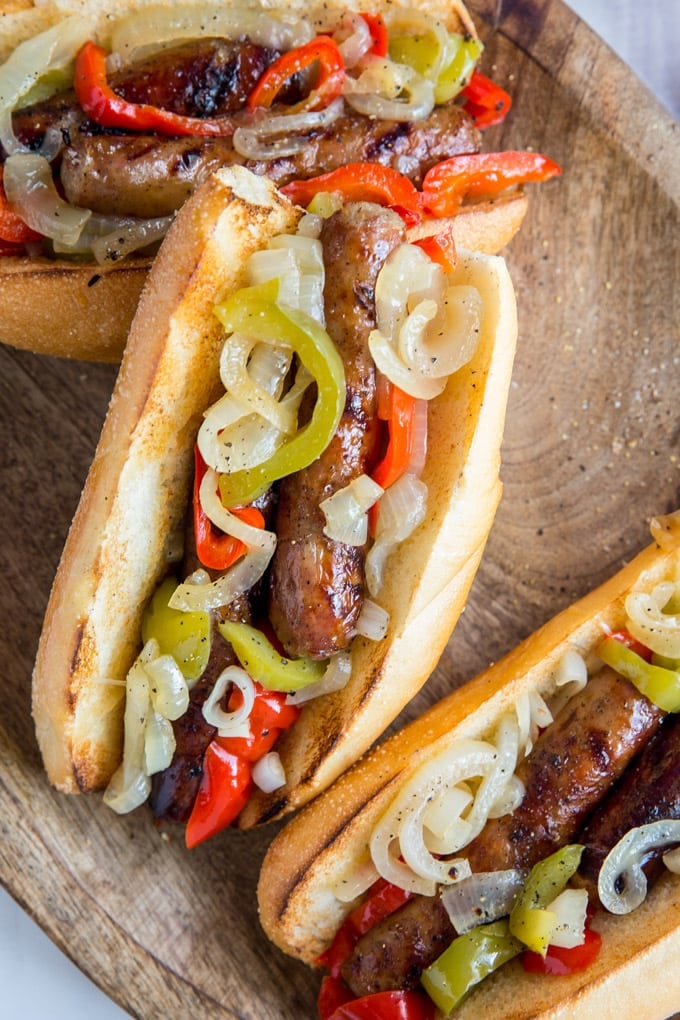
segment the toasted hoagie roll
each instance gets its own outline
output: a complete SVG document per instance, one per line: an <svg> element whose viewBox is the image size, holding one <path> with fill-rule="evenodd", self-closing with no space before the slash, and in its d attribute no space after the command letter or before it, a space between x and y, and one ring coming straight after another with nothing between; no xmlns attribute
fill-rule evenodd
<svg viewBox="0 0 680 1020"><path fill-rule="evenodd" d="M258 892L261 922L269 938L286 953L331 971L323 982L319 1015L327 1020L341 1002L358 1000L355 1015L378 1016L387 991L407 1016L504 1017L667 1017L680 1007L680 980L672 962L680 947L678 854L671 851L680 844L680 671L679 622L680 590L680 514L652 520L653 543L605 584L555 617L485 672L432 707L424 715L371 751L277 835L263 862ZM570 941L560 941L563 908L554 900L569 878L568 900L578 919ZM588 897L593 915L584 925ZM539 915L547 926L536 935Z"/></svg>
<svg viewBox="0 0 680 1020"><path fill-rule="evenodd" d="M46 354L118 362L156 246L184 201L217 167L239 164L272 178L278 186L331 171L347 163L374 162L403 171L419 187L433 166L454 156L479 154L482 129L501 120L510 108L510 97L477 70L483 47L463 3L372 7L365 17L337 0L314 9L300 3L259 6L237 2L107 3L59 0L43 4L22 3L3 14L0 60L0 260L3 306L0 342ZM470 172L471 188L460 191L460 243L475 251L498 251L518 229L525 211L522 183L541 178L504 152L481 188L478 174Z"/></svg>
<svg viewBox="0 0 680 1020"><path fill-rule="evenodd" d="M130 810L149 796L157 819L186 822L190 846L236 818L247 827L290 811L316 795L373 742L430 675L464 606L500 498L499 455L516 338L514 291L503 258L459 250L446 272L408 239L401 216L374 203L348 202L324 218L295 208L265 179L233 167L217 172L187 204L164 242L138 310L97 451L63 554L45 620L34 673L34 717L48 777L63 792L106 790L105 799L118 811ZM300 416L261 458L249 437L272 443L270 422L253 411L256 405L277 422L296 398ZM420 354L407 364L389 347L394 310ZM219 569L210 559L226 539L219 530L243 537L246 555ZM318 443L320 429L326 435L307 468L273 467L307 442ZM345 502L356 484L371 492L359 510L320 510L332 494ZM375 342L417 398L390 382L390 363L380 385L371 350ZM273 399L262 390L269 349L285 358ZM226 508L248 504L262 512L264 527L234 523ZM221 414L234 415L235 393L252 411L233 433ZM312 336L324 359L299 350L304 369L291 359L291 344L306 343ZM306 272L289 278L279 256L296 263L298 249ZM208 791L218 772L224 781L225 803ZM308 306L325 320L325 329L301 308ZM198 452L192 513L191 484L196 446ZM246 470L229 467L234 457L245 458ZM225 368L236 380L225 394ZM374 538L366 538L370 503ZM234 361L245 346L252 361Z"/></svg>

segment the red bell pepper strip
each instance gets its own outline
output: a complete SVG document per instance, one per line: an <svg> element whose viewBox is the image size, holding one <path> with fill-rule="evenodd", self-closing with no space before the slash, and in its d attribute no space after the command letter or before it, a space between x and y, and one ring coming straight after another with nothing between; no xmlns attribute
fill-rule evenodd
<svg viewBox="0 0 680 1020"><path fill-rule="evenodd" d="M195 447L195 465L193 499L194 523L194 532L197 556L204 567L217 570L225 570L246 552L247 547L242 541L218 530L204 512L200 499L200 490L201 482L206 471L206 465L197 447ZM256 507L231 508L232 513L245 523L258 528L264 528L264 517Z"/></svg>
<svg viewBox="0 0 680 1020"><path fill-rule="evenodd" d="M253 784L250 764L225 749L213 740L208 746L203 762L203 773L200 787L185 830L185 842L190 850L231 824L242 810L249 798Z"/></svg>
<svg viewBox="0 0 680 1020"><path fill-rule="evenodd" d="M539 954L528 950L521 954L520 960L525 971L536 974L567 975L586 969L598 956L601 946L601 937L599 933L587 927L584 934L585 938L583 944L572 948L563 948L549 945L545 958Z"/></svg>
<svg viewBox="0 0 680 1020"><path fill-rule="evenodd" d="M387 28L381 15L361 12L361 16L368 26L373 42L371 49L368 52L372 55L380 57L386 57L388 53L388 49L389 41Z"/></svg>
<svg viewBox="0 0 680 1020"><path fill-rule="evenodd" d="M326 974L322 979L317 1003L317 1007L320 1020L328 1020L340 1006L352 1001L355 997L343 980Z"/></svg>
<svg viewBox="0 0 680 1020"><path fill-rule="evenodd" d="M424 212L437 217L456 215L464 198L479 198L494 195L512 186L524 183L545 181L562 173L559 165L549 158L534 152L506 151L499 153L466 154L453 157L436 165L426 173L423 183L421 201Z"/></svg>
<svg viewBox="0 0 680 1020"><path fill-rule="evenodd" d="M413 432L415 417L416 398L408 394L393 384L388 384L387 417L389 432L389 440L387 450L383 458L373 471L371 476L374 481L383 488L387 488L403 475L408 466L413 448Z"/></svg>
<svg viewBox="0 0 680 1020"><path fill-rule="evenodd" d="M32 230L20 216L10 208L7 199L2 182L4 169L0 164L0 241L6 242L8 246L2 246L5 253L16 253L8 245L21 245L40 239L42 235Z"/></svg>
<svg viewBox="0 0 680 1020"><path fill-rule="evenodd" d="M231 118L206 119L183 116L154 106L129 102L115 93L108 84L106 68L106 51L89 40L82 47L77 55L74 74L74 87L79 104L90 119L105 127L130 129L136 131L152 131L163 135L186 136L225 136L233 134L235 126Z"/></svg>
<svg viewBox="0 0 680 1020"><path fill-rule="evenodd" d="M317 194L324 192L338 194L346 201L373 201L384 206L388 206L398 212L409 226L419 222L422 217L419 192L407 178L392 168L375 163L363 162L348 164L333 171L308 180L293 181L281 189L294 203L306 207Z"/></svg>
<svg viewBox="0 0 680 1020"><path fill-rule="evenodd" d="M293 75L309 69L315 64L319 65L318 79L315 87L303 101L290 107L289 112L312 111L322 110L341 94L345 78L345 71L342 56L337 45L333 39L327 36L319 35L309 42L285 53L275 61L264 73L248 97L247 107L251 112L258 108L270 108L284 85Z"/></svg>
<svg viewBox="0 0 680 1020"><path fill-rule="evenodd" d="M413 244L421 248L430 259L437 264L448 274L454 271L457 261L457 254L452 231L449 229L414 240Z"/></svg>
<svg viewBox="0 0 680 1020"><path fill-rule="evenodd" d="M433 1002L426 995L412 991L388 991L371 994L342 1004L327 1018L322 1017L322 1020L435 1020L435 1008Z"/></svg>
<svg viewBox="0 0 680 1020"><path fill-rule="evenodd" d="M474 71L468 83L461 92L464 101L463 105L466 111L474 120L477 127L483 129L501 123L511 108L512 98L508 93L490 79L479 72Z"/></svg>
<svg viewBox="0 0 680 1020"><path fill-rule="evenodd" d="M252 734L248 737L219 737L215 738L221 747L246 761L253 763L257 761L272 748L276 740L283 730L288 728L299 717L300 709L296 706L286 704L286 694L267 690L255 681L255 701L249 716L249 725ZM243 696L239 688L235 688L228 702L229 711L236 711L242 702Z"/></svg>

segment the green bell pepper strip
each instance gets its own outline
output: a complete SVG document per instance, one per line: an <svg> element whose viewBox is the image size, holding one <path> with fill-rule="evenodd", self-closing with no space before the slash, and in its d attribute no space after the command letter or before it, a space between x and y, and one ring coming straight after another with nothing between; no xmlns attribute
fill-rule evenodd
<svg viewBox="0 0 680 1020"><path fill-rule="evenodd" d="M325 663L309 659L290 660L282 656L262 632L247 624L229 621L218 623L218 628L223 637L230 643L242 666L255 681L268 690L289 693L299 690L321 679L326 669Z"/></svg>
<svg viewBox="0 0 680 1020"><path fill-rule="evenodd" d="M680 672L674 669L647 662L629 647L612 637L607 637L597 648L596 653L603 661L618 673L630 680L649 700L666 712L680 712Z"/></svg>
<svg viewBox="0 0 680 1020"><path fill-rule="evenodd" d="M583 849L580 845L572 844L564 847L535 865L530 872L510 914L509 923L510 932L530 949L545 956L556 921L556 915L545 908L563 891L570 879L578 869Z"/></svg>
<svg viewBox="0 0 680 1020"><path fill-rule="evenodd" d="M206 668L210 652L210 618L207 612L186 612L169 608L168 603L177 586L176 580L170 576L164 580L156 590L145 610L142 621L142 638L144 643L153 638L159 643L161 654L169 654L173 656L187 681L197 680Z"/></svg>
<svg viewBox="0 0 680 1020"><path fill-rule="evenodd" d="M329 444L337 428L345 404L345 378L342 360L328 334L314 319L302 312L277 306L278 280L274 280L251 287L243 288L215 307L215 313L228 332L236 332L291 346L317 383L317 398L310 421L285 443L264 463L255 467L220 476L219 486L224 506L241 506L252 502L277 480L305 468L315 461Z"/></svg>
<svg viewBox="0 0 680 1020"><path fill-rule="evenodd" d="M476 39L466 39L456 36L451 36L449 50L450 60L441 72L435 85L434 99L437 106L448 102L461 92L469 83L483 49L482 43Z"/></svg>
<svg viewBox="0 0 680 1020"><path fill-rule="evenodd" d="M523 944L510 933L507 919L480 926L456 938L440 957L422 973L421 982L426 991L437 1007L446 1015L456 1008L473 987L501 966L520 954L524 948Z"/></svg>

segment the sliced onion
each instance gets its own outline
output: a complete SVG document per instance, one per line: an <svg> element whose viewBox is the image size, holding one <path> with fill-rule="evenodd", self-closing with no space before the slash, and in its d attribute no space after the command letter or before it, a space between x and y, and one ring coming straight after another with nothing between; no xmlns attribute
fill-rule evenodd
<svg viewBox="0 0 680 1020"><path fill-rule="evenodd" d="M413 892L433 895L437 885L449 885L470 873L468 861L456 855L483 830L493 806L512 779L518 751L518 726L511 714L506 714L499 722L493 743L463 738L420 767L404 785L373 831L370 842L372 859L381 875L389 881ZM428 827L441 828L439 817L451 803L451 791L462 784L464 792L474 788L474 799L467 813L458 816L465 824L446 832L446 856L441 857L442 837ZM437 807L438 798L444 798L444 807ZM457 799L462 805L465 797Z"/></svg>
<svg viewBox="0 0 680 1020"><path fill-rule="evenodd" d="M635 592L628 595L625 602L625 607L628 618L628 629L633 636L654 652L667 658L680 658L680 613L664 611L671 598L680 594L680 584L672 582L665 582L656 586L651 593Z"/></svg>
<svg viewBox="0 0 680 1020"><path fill-rule="evenodd" d="M325 272L321 243L317 238L304 234L280 235L273 239L267 249L254 253L248 261L247 268L249 283L256 285L274 279L279 279L278 304L298 309L313 317L321 325L325 325L324 294Z"/></svg>
<svg viewBox="0 0 680 1020"><path fill-rule="evenodd" d="M525 796L526 789L522 781L516 776L512 776L509 781L506 787L502 790L489 809L488 818L498 818L513 812L518 808Z"/></svg>
<svg viewBox="0 0 680 1020"><path fill-rule="evenodd" d="M206 612L228 605L239 595L249 590L265 573L274 552L275 536L270 548L254 547L236 562L226 573L216 580L207 584L193 584L188 581L178 586L168 603L171 608L189 612L201 611Z"/></svg>
<svg viewBox="0 0 680 1020"><path fill-rule="evenodd" d="M588 903L588 892L584 889L565 889L545 908L556 915L556 924L550 936L550 945L562 948L569 949L583 944Z"/></svg>
<svg viewBox="0 0 680 1020"><path fill-rule="evenodd" d="M91 215L91 211L71 206L58 195L53 179L51 167L45 158L38 154L11 155L5 162L3 182L8 202L15 212L35 231L65 245L76 244L84 227Z"/></svg>
<svg viewBox="0 0 680 1020"><path fill-rule="evenodd" d="M598 880L598 893L600 901L605 908L615 914L627 914L636 908L644 901L647 891L647 879L642 869L642 865L649 851L680 843L680 820L661 820L632 829L624 835L607 856L601 868Z"/></svg>
<svg viewBox="0 0 680 1020"><path fill-rule="evenodd" d="M206 722L217 728L219 737L247 737L251 735L249 719L255 700L255 690L252 678L239 666L229 666L221 672L202 708L202 712ZM219 704L230 685L238 686L243 696L240 707L232 712L225 712Z"/></svg>
<svg viewBox="0 0 680 1020"><path fill-rule="evenodd" d="M459 783L474 780L493 769L497 759L496 748L488 742L463 738L420 767L403 786L374 829L370 841L371 856L376 867L382 877L402 888L426 895L434 895L437 884L448 884L470 873L469 864L458 859L439 860L425 846L423 831L423 817L434 797Z"/></svg>
<svg viewBox="0 0 680 1020"><path fill-rule="evenodd" d="M337 44L346 70L352 70L373 46L373 41L367 21L359 13L347 12L342 17L334 33L334 38Z"/></svg>
<svg viewBox="0 0 680 1020"><path fill-rule="evenodd" d="M382 640L386 636L389 624L390 616L386 610L370 599L365 599L356 624L356 634L373 641Z"/></svg>
<svg viewBox="0 0 680 1020"><path fill-rule="evenodd" d="M285 785L286 780L285 771L280 756L277 752L273 751L267 753L253 765L252 772L253 781L257 787L265 793L269 793Z"/></svg>
<svg viewBox="0 0 680 1020"><path fill-rule="evenodd" d="M12 126L12 113L21 100L42 76L54 69L60 69L72 62L81 46L93 36L93 26L90 20L77 15L66 18L45 31L19 44L0 68L0 142L8 156L32 152L17 139ZM40 149L34 154L49 159L54 158L62 143L61 134L48 134Z"/></svg>
<svg viewBox="0 0 680 1020"><path fill-rule="evenodd" d="M172 761L176 745L174 733L171 722L160 713L152 709L146 722L144 745L144 770L149 777L168 768Z"/></svg>
<svg viewBox="0 0 680 1020"><path fill-rule="evenodd" d="M178 40L217 37L236 39L246 37L259 45L282 51L304 44L314 37L312 21L292 18L285 20L272 14L271 10L257 10L252 7L238 5L230 7L224 5L175 3L171 6L161 5L150 5L118 19L112 32L111 49L129 61L134 59L136 49L150 45L158 46Z"/></svg>
<svg viewBox="0 0 680 1020"><path fill-rule="evenodd" d="M428 851L441 855L454 853L455 849L466 844L470 840L471 824L463 817L473 800L473 795L468 785L461 782L454 787L443 792L432 800L423 814L424 838Z"/></svg>
<svg viewBox="0 0 680 1020"><path fill-rule="evenodd" d="M173 219L173 216L144 220L140 220L129 217L104 216L92 214L85 224L76 242L68 245L55 241L53 246L56 254L81 254L92 253L99 265L105 265L118 260L141 248L146 247L159 241L165 236Z"/></svg>
<svg viewBox="0 0 680 1020"><path fill-rule="evenodd" d="M299 154L309 143L308 133L330 127L343 113L343 103L341 99L336 99L323 110L293 114L259 114L251 127L238 127L233 136L233 144L236 151L241 155L249 159L269 161Z"/></svg>
<svg viewBox="0 0 680 1020"><path fill-rule="evenodd" d="M398 64L388 58L374 57L365 57L363 63L364 69L357 79L346 77L343 92L348 104L359 113L369 117L402 122L420 121L429 116L435 105L433 83L424 78L408 65Z"/></svg>
<svg viewBox="0 0 680 1020"><path fill-rule="evenodd" d="M297 430L297 415L274 398L262 388L253 383L247 370L248 360L253 349L259 341L254 338L236 333L231 335L227 343L223 345L220 362L220 375L227 391L237 394L237 399L251 411L261 416L279 431L289 436Z"/></svg>
<svg viewBox="0 0 680 1020"><path fill-rule="evenodd" d="M675 874L680 874L680 847L663 855L663 860L664 864L668 870Z"/></svg>
<svg viewBox="0 0 680 1020"><path fill-rule="evenodd" d="M300 705L321 696L344 688L350 679L352 667L351 652L346 651L337 653L331 657L327 668L320 680L308 685L296 692L286 695L286 705Z"/></svg>
<svg viewBox="0 0 680 1020"><path fill-rule="evenodd" d="M441 901L446 909L455 931L460 935L482 924L494 921L508 915L511 911L515 901L523 886L525 877L521 871L513 869L493 872L476 873L444 889L441 895Z"/></svg>
<svg viewBox="0 0 680 1020"><path fill-rule="evenodd" d="M369 350L377 368L395 385L416 398L430 400L440 395L446 386L446 379L422 378L401 360L390 339L378 330L372 330L368 338Z"/></svg>
<svg viewBox="0 0 680 1020"><path fill-rule="evenodd" d="M158 643L149 641L145 646L128 673L126 680L126 699L124 717L124 733L123 760L111 779L103 795L104 803L119 814L130 812L145 802L151 790L151 781L145 767L145 733L150 711L150 682L145 667L149 661L158 654Z"/></svg>
<svg viewBox="0 0 680 1020"><path fill-rule="evenodd" d="M427 506L427 485L407 472L390 486L381 498L375 541L367 555L365 565L367 585L370 595L375 599L382 588L386 560L390 553L414 531L424 519Z"/></svg>
<svg viewBox="0 0 680 1020"><path fill-rule="evenodd" d="M159 656L148 663L146 667L147 673L153 682L150 694L152 704L155 711L168 720L176 720L185 713L189 704L189 689L185 678L179 666L174 657L168 654Z"/></svg>
<svg viewBox="0 0 680 1020"><path fill-rule="evenodd" d="M319 505L326 522L322 532L332 540L354 546L363 546L368 538L368 521L367 512L383 494L384 490L367 475L362 474L324 500Z"/></svg>

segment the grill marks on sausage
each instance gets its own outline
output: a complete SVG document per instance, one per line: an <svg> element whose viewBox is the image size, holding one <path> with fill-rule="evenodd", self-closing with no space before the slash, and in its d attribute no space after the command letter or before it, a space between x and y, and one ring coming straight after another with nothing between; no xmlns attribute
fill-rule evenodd
<svg viewBox="0 0 680 1020"><path fill-rule="evenodd" d="M676 714L668 717L651 740L580 833L577 840L585 846L580 868L580 878L592 897L597 897L597 879L604 860L608 853L630 829L663 819L680 819L680 716ZM668 848L650 852L643 867L649 881L653 881L663 871L662 856Z"/></svg>
<svg viewBox="0 0 680 1020"><path fill-rule="evenodd" d="M375 461L378 437L375 368L368 349L368 335L375 326L373 295L377 275L388 253L405 240L404 226L399 216L370 203L350 203L325 222L321 237L326 274L325 299L326 327L342 358L346 377L346 400L341 420L331 443L314 464L281 482L276 529L278 541L272 565L269 619L288 654L323 659L350 645L363 601L364 581L364 549L332 541L323 534L325 522L319 503L370 469Z"/></svg>
<svg viewBox="0 0 680 1020"><path fill-rule="evenodd" d="M606 667L590 679L583 691L573 697L537 741L530 755L515 770L525 787L524 799L513 813L488 821L482 833L464 849L473 873L514 868L526 870L574 838L588 818L636 756L659 729L664 714L626 680ZM456 934L438 898L417 896L362 937L343 967L343 976L355 995L415 986L423 970L432 963ZM398 932L408 927L412 943L404 945ZM376 959L384 960L384 968L376 974ZM436 941L430 937L432 931L439 933Z"/></svg>

